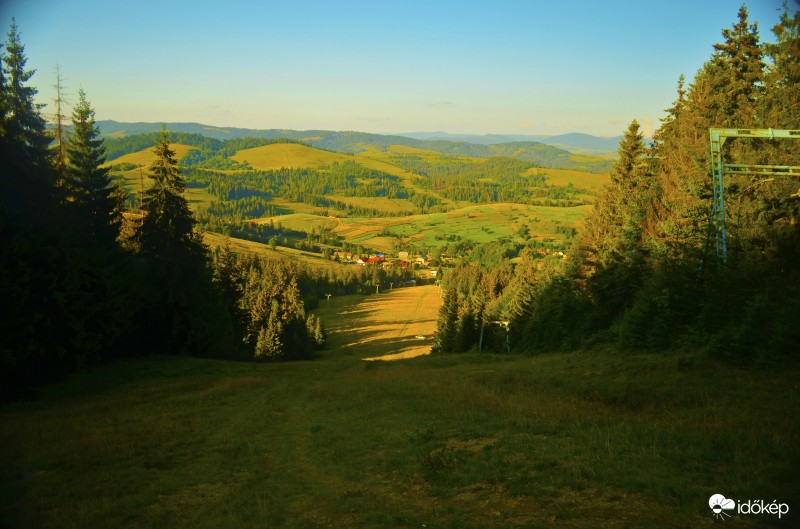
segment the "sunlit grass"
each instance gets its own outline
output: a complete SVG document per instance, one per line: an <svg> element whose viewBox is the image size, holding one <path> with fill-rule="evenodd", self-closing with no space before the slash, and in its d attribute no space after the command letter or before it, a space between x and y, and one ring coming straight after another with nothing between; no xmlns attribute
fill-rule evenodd
<svg viewBox="0 0 800 529"><path fill-rule="evenodd" d="M712 527L707 498L718 491L737 498L797 499L800 488L795 464L800 456L800 434L796 415L788 412L800 405L795 372L744 372L697 358L693 368L669 355L620 356L606 351L524 357L464 355L416 358L410 361L365 364L344 350L336 350L313 362L267 365L175 358L134 359L83 373L46 391L40 400L0 408L3 491L2 524L12 527L446 527ZM736 526L761 527L768 519L739 516Z"/></svg>

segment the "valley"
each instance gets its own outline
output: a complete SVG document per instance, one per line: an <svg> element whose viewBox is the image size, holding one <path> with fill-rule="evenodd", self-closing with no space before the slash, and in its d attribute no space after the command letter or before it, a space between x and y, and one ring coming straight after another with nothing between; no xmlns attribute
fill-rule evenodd
<svg viewBox="0 0 800 529"><path fill-rule="evenodd" d="M258 244L266 246L273 236L278 246L330 256L334 250L395 254L408 250L421 254L436 252L455 259L483 243L500 241L516 245L515 254L527 245L563 251L587 215L597 192L608 182L608 175L577 170L540 167L516 158L477 158L401 144L387 144L385 140L359 144L360 152L352 154L320 149L299 140L250 138L223 141L186 133L175 133L173 147L187 182L186 196L204 231L247 241L252 250ZM150 184L143 176L153 158L152 152L146 148L118 155L106 163L129 196L129 206L134 210L138 195ZM115 143L128 144L134 150L148 141L146 135L128 137L116 131L106 140L112 153L121 153ZM316 140L322 136L307 136L304 140ZM422 143L429 148L440 144Z"/></svg>

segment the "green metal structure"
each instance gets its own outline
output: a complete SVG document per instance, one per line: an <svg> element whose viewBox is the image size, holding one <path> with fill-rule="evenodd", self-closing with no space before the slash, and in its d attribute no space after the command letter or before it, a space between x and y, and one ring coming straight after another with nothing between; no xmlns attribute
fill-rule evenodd
<svg viewBox="0 0 800 529"><path fill-rule="evenodd" d="M727 258L727 237L725 219L724 190L724 175L785 176L800 176L800 166L749 165L745 164L723 164L722 149L727 138L735 138L796 139L800 139L800 130L774 129L748 129L710 128L711 159L713 188L713 196L711 216L711 226L715 234L716 250L717 257L724 262Z"/></svg>

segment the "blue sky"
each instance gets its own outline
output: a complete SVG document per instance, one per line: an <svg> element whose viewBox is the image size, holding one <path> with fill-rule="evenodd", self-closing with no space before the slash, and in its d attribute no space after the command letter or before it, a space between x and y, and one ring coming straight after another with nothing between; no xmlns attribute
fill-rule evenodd
<svg viewBox="0 0 800 529"><path fill-rule="evenodd" d="M346 2L304 0L204 2L200 1L0 0L0 23L5 34L12 15L16 18L42 104L52 102L55 65L60 65L68 96L75 100L78 87L83 87L99 119L154 122L190 121L222 126L398 132L441 130L454 133L548 134L583 132L603 136L619 135L633 118L652 130L675 98L677 78L683 72L689 80L711 55L713 43L722 41L721 30L734 24L741 1L721 0L646 0L460 1ZM771 29L779 18L781 0L747 1L751 21L758 21L762 41L773 41Z"/></svg>

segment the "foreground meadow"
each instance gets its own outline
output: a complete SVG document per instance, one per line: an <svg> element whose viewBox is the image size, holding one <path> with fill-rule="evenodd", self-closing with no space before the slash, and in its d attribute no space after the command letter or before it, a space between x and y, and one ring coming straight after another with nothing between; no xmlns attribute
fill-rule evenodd
<svg viewBox="0 0 800 529"><path fill-rule="evenodd" d="M421 311L419 325L388 310L393 304L411 306L431 292L421 286L370 297L335 298L320 312L329 322L331 347L313 361L277 364L258 364L171 357L136 358L76 373L72 378L42 391L38 399L0 407L1 527L217 528L222 527L355 528L416 527L711 527L717 524L707 503L712 494L788 502L793 510L778 523L792 527L800 510L800 428L795 411L800 403L797 371L748 371L719 364L690 353L627 355L607 350L542 354L535 356L481 355L424 356L392 362L364 362L363 357L414 346L413 338L431 328L428 311ZM778 522L777 517L733 515L735 527L764 527Z"/></svg>

